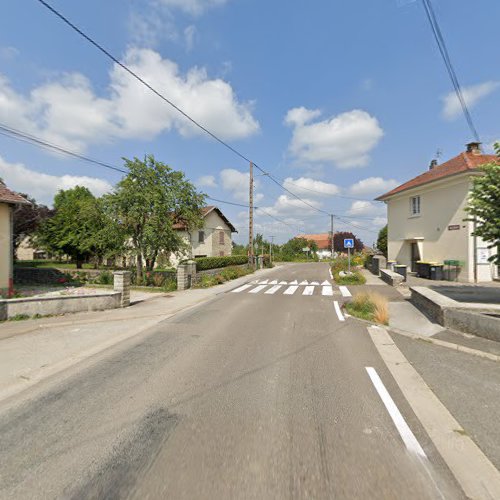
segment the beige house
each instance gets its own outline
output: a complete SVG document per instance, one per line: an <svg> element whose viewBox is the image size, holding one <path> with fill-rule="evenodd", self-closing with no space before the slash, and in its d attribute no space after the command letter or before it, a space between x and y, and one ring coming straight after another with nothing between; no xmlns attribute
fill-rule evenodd
<svg viewBox="0 0 500 500"><path fill-rule="evenodd" d="M193 231L188 232L185 226L181 223L176 224L174 228L181 232L183 237L190 247L190 251L184 256L171 257L170 262L175 266L179 261L185 258L225 256L231 255L232 251L232 233L238 232L235 228L218 207L212 206L207 206L202 209L203 223L203 228Z"/></svg>
<svg viewBox="0 0 500 500"><path fill-rule="evenodd" d="M464 211L472 184L473 177L480 174L478 167L486 163L497 161L497 156L482 154L479 143L469 143L465 152L440 165L434 160L427 171L377 198L387 204L388 230L388 259L408 266L414 272L418 261L442 263L446 260L455 260L461 263L458 280L464 282L489 282L499 277L499 269L488 261L488 257L497 252L487 248L487 244L479 238L472 235L474 228L474 222L465 220L468 214Z"/></svg>
<svg viewBox="0 0 500 500"><path fill-rule="evenodd" d="M25 204L29 203L26 199L10 190L0 180L0 291L5 291L12 292L13 288L13 207L18 204Z"/></svg>

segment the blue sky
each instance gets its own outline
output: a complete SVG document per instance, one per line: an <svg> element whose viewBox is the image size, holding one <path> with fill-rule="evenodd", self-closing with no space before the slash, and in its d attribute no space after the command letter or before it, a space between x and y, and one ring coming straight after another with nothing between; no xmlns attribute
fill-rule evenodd
<svg viewBox="0 0 500 500"><path fill-rule="evenodd" d="M312 2L244 0L118 0L74 2L52 0L51 3L186 111L314 206L344 218L335 222L337 229L351 229L370 245L385 220L385 205L368 201L425 170L439 148L443 160L458 154L471 138L430 31L420 0L316 0ZM247 204L247 164L191 126L157 97L151 95L34 0L4 5L0 19L0 122L112 164L121 165L121 158L150 154L182 171L205 192L216 198ZM500 70L497 61L500 38L496 23L500 13L498 0L434 0L434 5L467 100L486 150L500 137ZM85 183L98 195L108 191L120 174L0 136L0 174L11 188L28 193L48 204L57 189ZM283 241L297 234L329 231L329 218L291 197L264 177L257 177L256 204L289 224L283 225L258 211L255 230ZM239 230L236 241L246 242L247 215L243 208L218 204Z"/></svg>

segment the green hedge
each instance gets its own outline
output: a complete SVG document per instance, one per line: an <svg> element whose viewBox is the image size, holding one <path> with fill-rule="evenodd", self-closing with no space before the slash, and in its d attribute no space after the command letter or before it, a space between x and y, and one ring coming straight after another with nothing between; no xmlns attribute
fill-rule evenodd
<svg viewBox="0 0 500 500"><path fill-rule="evenodd" d="M248 257L245 255L236 255L234 256L208 257L203 257L195 258L194 260L196 263L196 267L198 271L207 270L226 267L230 266L246 264L248 261Z"/></svg>

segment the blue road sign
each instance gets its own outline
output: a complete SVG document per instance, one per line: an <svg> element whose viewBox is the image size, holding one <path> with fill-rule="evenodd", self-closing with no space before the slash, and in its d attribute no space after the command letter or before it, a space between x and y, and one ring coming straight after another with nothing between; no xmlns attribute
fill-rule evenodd
<svg viewBox="0 0 500 500"><path fill-rule="evenodd" d="M344 239L344 248L354 248L354 239Z"/></svg>

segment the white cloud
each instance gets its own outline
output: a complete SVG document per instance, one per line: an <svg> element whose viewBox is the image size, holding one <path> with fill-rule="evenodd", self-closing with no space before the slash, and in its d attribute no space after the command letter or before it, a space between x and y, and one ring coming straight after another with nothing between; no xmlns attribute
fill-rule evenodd
<svg viewBox="0 0 500 500"><path fill-rule="evenodd" d="M216 178L212 175L205 175L207 176L202 176L197 180L196 184L200 187L217 187Z"/></svg>
<svg viewBox="0 0 500 500"><path fill-rule="evenodd" d="M196 26L192 25L188 25L183 31L186 48L187 51L191 51L193 49L197 35L197 31Z"/></svg>
<svg viewBox="0 0 500 500"><path fill-rule="evenodd" d="M307 205L302 201L284 194L279 196L274 205L267 207L262 207L265 211L274 216L302 216L305 214L314 214L318 212L314 208L320 208L321 204L317 201L305 198L300 198L309 204Z"/></svg>
<svg viewBox="0 0 500 500"><path fill-rule="evenodd" d="M286 114L285 123L293 128L292 140L289 146L289 152L301 163L315 162L333 164L341 168L350 168L366 166L370 158L369 154L383 136L383 132L376 118L362 110L354 110L337 115L323 121L310 122L321 115L318 110L310 110L302 107L292 109Z"/></svg>
<svg viewBox="0 0 500 500"><path fill-rule="evenodd" d="M204 133L116 65L110 70L109 97L100 97L96 95L89 80L83 75L76 73L65 75L57 81L46 83L34 89L26 96L16 92L5 78L0 75L0 120L12 126L32 133L53 142L82 152L88 144L109 141L118 138L152 139L162 132L176 130L185 138ZM124 58L125 63L154 87L164 91L175 104L220 137L227 140L247 137L259 131L259 125L252 115L252 102L239 103L230 84L220 79L210 79L204 68L193 67L184 76L173 61L163 58L154 50L130 48Z"/></svg>
<svg viewBox="0 0 500 500"><path fill-rule="evenodd" d="M248 202L249 198L249 172L242 172L235 169L223 169L220 173L220 179L223 189L230 192L235 199L244 202ZM263 194L254 191L254 203L257 203L263 199ZM254 179L254 188L257 189L260 185L259 179Z"/></svg>
<svg viewBox="0 0 500 500"><path fill-rule="evenodd" d="M9 163L0 156L0 175L4 180L8 187L18 192L26 193L34 198L39 202L48 205L52 205L54 196L60 189L69 189L78 185L87 187L95 196L100 196L112 190L112 185L107 181L103 179L85 176L64 175L60 176L52 175L34 171L19 163Z"/></svg>
<svg viewBox="0 0 500 500"><path fill-rule="evenodd" d="M381 203L377 204L367 201L357 200L352 203L350 208L347 213L353 216L380 216L386 214L386 209L385 205Z"/></svg>
<svg viewBox="0 0 500 500"><path fill-rule="evenodd" d="M6 61L14 59L19 55L19 51L17 48L10 46L1 46L0 49L0 59L2 60L6 60Z"/></svg>
<svg viewBox="0 0 500 500"><path fill-rule="evenodd" d="M164 9L153 8L149 9L142 9L139 11L132 11L129 17L128 28L131 40L133 44L143 47L153 47L159 44L160 40L167 40L171 42L177 42L179 39L179 32L175 21L171 13Z"/></svg>
<svg viewBox="0 0 500 500"><path fill-rule="evenodd" d="M496 89L500 87L500 81L488 81L483 83L462 88L462 92L465 102L469 109L473 107L482 99L493 93ZM452 120L458 117L462 112L462 108L459 100L455 92L449 92L443 99L443 108L442 113L445 119Z"/></svg>
<svg viewBox="0 0 500 500"><path fill-rule="evenodd" d="M305 177L301 177L295 180L290 177L284 180L284 187L298 195L323 196L335 195L340 193L340 188L334 184L324 182Z"/></svg>
<svg viewBox="0 0 500 500"><path fill-rule="evenodd" d="M221 6L225 4L228 0L157 0L157 4L158 3L172 9L178 9L192 15L199 15L210 8Z"/></svg>
<svg viewBox="0 0 500 500"><path fill-rule="evenodd" d="M381 177L370 177L359 181L351 186L349 192L357 196L372 194L377 194L381 195L399 185L400 183L394 179L384 179Z"/></svg>

